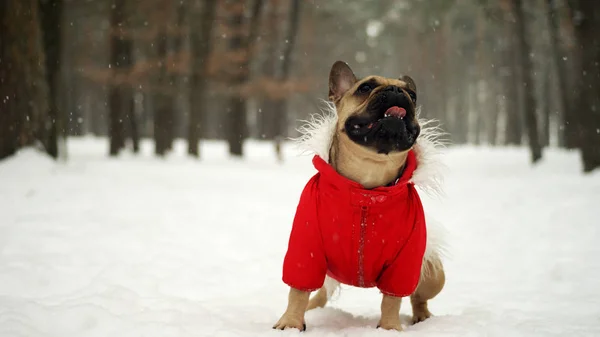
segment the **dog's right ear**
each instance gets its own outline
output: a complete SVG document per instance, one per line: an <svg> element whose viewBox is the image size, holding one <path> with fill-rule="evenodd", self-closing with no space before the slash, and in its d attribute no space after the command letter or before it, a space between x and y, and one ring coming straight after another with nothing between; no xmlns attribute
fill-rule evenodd
<svg viewBox="0 0 600 337"><path fill-rule="evenodd" d="M329 99L334 102L337 102L344 94L348 90L356 83L357 79L350 67L345 62L341 61L336 61L333 65L330 72L329 79Z"/></svg>

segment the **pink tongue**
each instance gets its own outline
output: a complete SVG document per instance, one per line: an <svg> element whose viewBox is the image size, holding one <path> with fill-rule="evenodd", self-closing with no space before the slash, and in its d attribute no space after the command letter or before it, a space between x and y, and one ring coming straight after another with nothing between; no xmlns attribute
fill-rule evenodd
<svg viewBox="0 0 600 337"><path fill-rule="evenodd" d="M387 115L394 116L400 118L406 117L405 116L406 114L406 110L403 108L397 106L393 106L388 109L385 114Z"/></svg>

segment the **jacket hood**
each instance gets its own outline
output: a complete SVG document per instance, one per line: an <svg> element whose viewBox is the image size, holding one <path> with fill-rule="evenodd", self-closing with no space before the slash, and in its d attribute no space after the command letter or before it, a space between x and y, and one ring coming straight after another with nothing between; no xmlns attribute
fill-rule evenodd
<svg viewBox="0 0 600 337"><path fill-rule="evenodd" d="M436 121L419 118L421 130L413 149L409 151L409 159L407 159L407 165L401 177L402 182L405 178L407 183L412 183L425 192L434 195L442 195L442 186L443 181L442 172L445 168L440 159L440 150L444 144L438 139L444 133L436 126L432 124ZM341 176L328 164L330 150L338 119L335 105L329 101L324 101L325 105L321 114L315 114L298 129L302 136L293 140L303 154L314 154L313 163L319 172L339 183L359 186L361 185ZM416 112L418 117L420 113L420 106ZM385 189L390 187L380 187L379 189Z"/></svg>

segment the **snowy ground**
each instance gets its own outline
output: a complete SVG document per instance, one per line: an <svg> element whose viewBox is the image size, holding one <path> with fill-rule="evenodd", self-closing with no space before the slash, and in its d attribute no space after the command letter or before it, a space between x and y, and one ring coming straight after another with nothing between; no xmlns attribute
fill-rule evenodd
<svg viewBox="0 0 600 337"><path fill-rule="evenodd" d="M113 160L106 158L106 141L87 138L69 142L70 160L66 165L54 163L30 149L0 163L0 337L25 336L122 336L293 336L299 332L270 330L286 306L287 289L281 281L281 265L296 204L303 185L314 172L309 157L296 157L293 148L286 149L288 162L278 166L268 145L248 144L248 158L240 161L226 158L224 144L214 143L203 146L203 161L194 161L177 154L162 161L151 156L151 144L145 144L145 155L136 158L128 154ZM405 334L419 336L600 336L600 173L582 177L577 154L551 151L539 167L530 167L525 149L492 149L466 147L447 151L446 198L438 200L424 197L425 207L437 218L444 221L451 234L451 255L446 264L448 277L446 289L429 306L436 316L418 325L406 327ZM376 330L380 297L375 289L346 288L328 308L308 312L306 336L393 336L392 332ZM406 300L402 309L403 318L408 319L410 304ZM176 150L184 152L180 143Z"/></svg>

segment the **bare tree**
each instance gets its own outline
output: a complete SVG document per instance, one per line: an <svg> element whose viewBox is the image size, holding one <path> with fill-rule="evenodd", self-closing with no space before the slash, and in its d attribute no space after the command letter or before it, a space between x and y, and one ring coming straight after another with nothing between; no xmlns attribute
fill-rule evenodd
<svg viewBox="0 0 600 337"><path fill-rule="evenodd" d="M48 122L46 127L48 132L47 151L52 157L57 158L59 155L59 137L64 140L66 136L65 117L63 112L59 110L58 99L59 99L58 78L61 63L60 60L61 56L62 14L63 0L40 0L41 18L44 45L46 60L46 75L49 91L48 104L49 102L48 117Z"/></svg>
<svg viewBox="0 0 600 337"><path fill-rule="evenodd" d="M543 65L543 72L548 75L541 79L541 112L540 135L541 145L545 147L550 146L550 133L551 135L550 125L552 106L551 92L552 78L550 75L552 72L552 67L549 61L545 61Z"/></svg>
<svg viewBox="0 0 600 337"><path fill-rule="evenodd" d="M227 0L224 2L226 13L228 13L227 26L229 34L227 53L227 61L224 69L224 76L227 80L230 89L228 93L227 104L225 130L226 128L226 136L229 146L229 154L236 156L243 156L243 143L247 135L246 98L239 92L242 85L247 83L250 71L249 67L253 54L253 49L251 43L255 41L258 28L259 19L263 4L263 0L255 0L251 10L250 20L245 20L245 14L246 0Z"/></svg>
<svg viewBox="0 0 600 337"><path fill-rule="evenodd" d="M170 78L168 74L166 60L168 51L167 36L167 27L166 23L162 23L158 33L156 43L158 62L159 63L157 75L157 87L155 88L154 97L155 107L153 124L154 128L155 154L159 156L164 156L169 148L169 136L173 127L172 120L172 114L173 102L171 94L168 91L168 82Z"/></svg>
<svg viewBox="0 0 600 337"><path fill-rule="evenodd" d="M46 127L48 107L48 88L45 70L45 61L39 11L37 0L5 0L0 2L0 134L0 159L12 155L20 148L35 145L38 141L48 147Z"/></svg>
<svg viewBox="0 0 600 337"><path fill-rule="evenodd" d="M284 42L283 55L282 53L283 60L279 79L281 83L285 83L289 79L292 62L292 54L295 45L298 28L299 18L301 7L300 0L292 0L289 10L289 26L286 33ZM275 128L275 148L277 157L279 161L282 161L281 144L283 137L283 130L285 118L288 114L287 109L287 100L283 97L278 97L273 104L275 115L273 116L275 119L273 123Z"/></svg>
<svg viewBox="0 0 600 337"><path fill-rule="evenodd" d="M181 118L182 109L177 109L177 99L180 95L181 90L179 86L182 73L181 64L182 64L183 44L186 37L186 12L189 8L184 0L175 3L175 23L170 35L171 37L171 44L168 55L165 62L170 61L170 69L167 83L172 103L171 112L169 116L169 126L167 130L167 146L168 150L172 150L176 132L175 127Z"/></svg>
<svg viewBox="0 0 600 337"><path fill-rule="evenodd" d="M518 55L519 51L517 41L518 34L515 23L516 19L513 7L509 1L503 1L501 4L503 5L504 17L507 23L505 26L506 41L507 45L504 56L508 63L504 86L506 109L505 143L508 145L521 145L522 134L521 101L522 92L519 88L521 83L521 72L519 68Z"/></svg>
<svg viewBox="0 0 600 337"><path fill-rule="evenodd" d="M560 145L565 145L564 128L568 127L564 122L564 117L568 112L568 85L564 85L568 82L566 73L567 73L564 54L560 48L559 33L558 1L556 0L546 0L548 25L549 29L551 54L555 72L559 84L558 87L558 98L560 119L562 128L559 128L559 132L558 136Z"/></svg>
<svg viewBox="0 0 600 337"><path fill-rule="evenodd" d="M218 0L205 0L201 6L201 10L197 19L191 20L191 55L192 59L191 66L191 79L190 112L188 126L188 153L193 156L200 157L198 144L200 137L200 124L204 115L203 112L206 107L206 87L208 82L207 73L207 63L208 57L211 51L213 26L215 26L214 21Z"/></svg>
<svg viewBox="0 0 600 337"><path fill-rule="evenodd" d="M578 18L575 25L575 32L580 59L579 63L581 68L580 97L580 108L578 117L582 132L579 145L584 172L590 172L600 166L600 95L598 94L600 86L600 38L598 34L600 27L600 3L594 1L578 0L570 0L569 4Z"/></svg>
<svg viewBox="0 0 600 337"><path fill-rule="evenodd" d="M265 81L271 81L275 80L280 62L280 43L282 32L280 22L282 22L280 13L282 0L267 0L266 12L261 33L261 41L263 46L262 53L262 60L260 68L261 75ZM270 91L266 90L263 95L263 97L259 97L258 102L258 112L257 116L258 122L258 130L259 138L271 140L275 138L277 132L276 123L276 116L277 112L274 105L274 100Z"/></svg>
<svg viewBox="0 0 600 337"><path fill-rule="evenodd" d="M125 145L125 126L124 121L128 113L127 111L130 107L131 94L126 77L127 72L132 63L132 42L127 35L127 22L128 16L126 10L126 0L113 0L110 15L110 65L113 75L111 79L109 95L109 102L110 116L109 120L110 156L116 156Z"/></svg>
<svg viewBox="0 0 600 337"><path fill-rule="evenodd" d="M515 12L515 22L518 40L518 58L522 72L524 101L524 110L527 133L531 155L531 160L534 164L542 158L542 149L540 143L536 113L536 103L533 78L532 77L533 65L530 57L531 53L531 45L529 41L529 36L527 30L524 12L524 5L522 0L513 0L513 8Z"/></svg>

